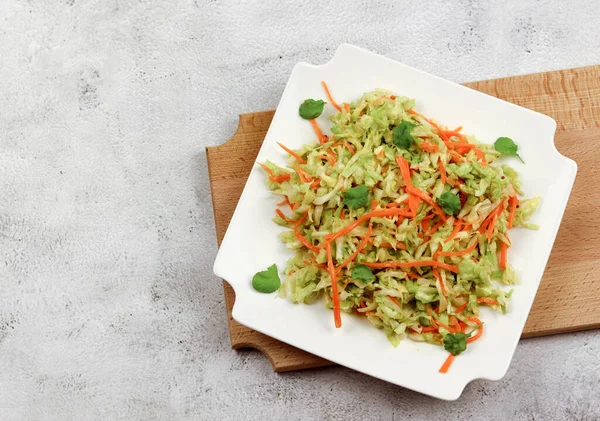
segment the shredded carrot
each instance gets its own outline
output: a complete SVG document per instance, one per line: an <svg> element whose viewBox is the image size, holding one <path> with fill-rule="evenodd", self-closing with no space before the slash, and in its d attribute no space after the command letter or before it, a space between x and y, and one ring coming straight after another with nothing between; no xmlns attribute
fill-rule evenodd
<svg viewBox="0 0 600 421"><path fill-rule="evenodd" d="M326 245L326 250L328 266L328 271L331 278L332 298L334 315L334 319L335 327L339 328L342 326L340 310L340 299L338 290L337 279L335 271L333 264L330 241Z"/></svg>
<svg viewBox="0 0 600 421"><path fill-rule="evenodd" d="M458 331L452 327L443 323L438 320L435 322L440 326L447 330L451 333L454 333Z"/></svg>
<svg viewBox="0 0 600 421"><path fill-rule="evenodd" d="M500 254L499 265L500 269L505 270L507 266L507 254L508 246L505 242L501 242L500 250Z"/></svg>
<svg viewBox="0 0 600 421"><path fill-rule="evenodd" d="M287 203L288 203L287 196L285 196L285 199L280 202L279 202L275 205L280 206L281 206Z"/></svg>
<svg viewBox="0 0 600 421"><path fill-rule="evenodd" d="M416 195L418 196L434 208L439 216L443 221L447 220L446 214L444 212L437 204L433 199L424 192L417 188L411 185L407 186L407 192L410 194Z"/></svg>
<svg viewBox="0 0 600 421"><path fill-rule="evenodd" d="M491 221L488 226L487 231L487 236L488 242L491 242L492 237L495 226L497 219L497 215L494 215Z"/></svg>
<svg viewBox="0 0 600 421"><path fill-rule="evenodd" d="M345 103L344 106L346 112L349 113L351 112L350 105L347 103Z"/></svg>
<svg viewBox="0 0 600 421"><path fill-rule="evenodd" d="M279 183L290 180L291 176L291 174L287 173L283 174L282 174L271 179L273 181Z"/></svg>
<svg viewBox="0 0 600 421"><path fill-rule="evenodd" d="M321 83L332 106L334 106L337 110L341 112L342 110L340 106L334 101L332 97L328 87L325 81L321 81Z"/></svg>
<svg viewBox="0 0 600 421"><path fill-rule="evenodd" d="M434 225L428 233L430 235L434 234L439 228L441 226L444 224L444 221L439 221L438 223Z"/></svg>
<svg viewBox="0 0 600 421"><path fill-rule="evenodd" d="M444 296L448 296L448 292L439 273L436 268L433 268L432 271L437 281L439 282L441 291Z"/></svg>
<svg viewBox="0 0 600 421"><path fill-rule="evenodd" d="M298 240L308 249L317 253L320 251L319 248L310 243L298 230L297 226L300 224L296 224L294 228L294 233Z"/></svg>
<svg viewBox="0 0 600 421"><path fill-rule="evenodd" d="M447 179L446 171L445 166L443 162L441 155L438 160L439 167L441 176L441 181L444 185L446 183Z"/></svg>
<svg viewBox="0 0 600 421"><path fill-rule="evenodd" d="M374 211L375 211L376 208L378 203L377 200L373 200L371 203L371 210Z"/></svg>
<svg viewBox="0 0 600 421"><path fill-rule="evenodd" d="M449 317L450 326L454 328L456 330L454 331L459 331L462 329L458 320L455 316L451 315Z"/></svg>
<svg viewBox="0 0 600 421"><path fill-rule="evenodd" d="M316 180L311 183L310 188L315 188L320 186L321 180Z"/></svg>
<svg viewBox="0 0 600 421"><path fill-rule="evenodd" d="M323 144L327 142L327 137L323 134L318 125L316 119L311 119L310 122L319 140L320 144Z"/></svg>
<svg viewBox="0 0 600 421"><path fill-rule="evenodd" d="M278 145L288 153L298 160L301 164L306 164L306 162L299 154L292 150L288 148L282 144L278 142L277 143Z"/></svg>
<svg viewBox="0 0 600 421"><path fill-rule="evenodd" d="M485 297L479 297L481 298L477 298L476 302L478 303L482 303L487 304L492 306L497 305L499 305L500 304L496 301L492 299Z"/></svg>
<svg viewBox="0 0 600 421"><path fill-rule="evenodd" d="M395 297L388 295L388 298L398 306L400 307L401 306L397 299Z"/></svg>
<svg viewBox="0 0 600 421"><path fill-rule="evenodd" d="M474 148L475 154L477 155L478 159L480 159L483 165L487 165L487 161L486 161L484 153L478 148Z"/></svg>
<svg viewBox="0 0 600 421"><path fill-rule="evenodd" d="M460 230L462 223L457 219L454 224L454 228L451 234L450 235L444 242L447 243L457 236Z"/></svg>
<svg viewBox="0 0 600 421"><path fill-rule="evenodd" d="M468 344L473 342L480 338L482 335L484 330L483 326L480 321L478 330L476 334L468 338L467 339L466 341Z"/></svg>
<svg viewBox="0 0 600 421"><path fill-rule="evenodd" d="M418 208L419 207L421 202L421 198L417 196L411 195L410 194L408 201L408 206L413 217L416 217L417 212Z"/></svg>
<svg viewBox="0 0 600 421"><path fill-rule="evenodd" d="M450 353L445 361L441 367L440 366L439 372L443 374L447 373L455 358L455 356L454 355Z"/></svg>
<svg viewBox="0 0 600 421"><path fill-rule="evenodd" d="M309 174L304 170L303 170L297 163L295 167L297 173L298 173L300 180L303 183L312 182L313 180L312 176Z"/></svg>
<svg viewBox="0 0 600 421"><path fill-rule="evenodd" d="M423 219L421 223L423 233L427 233L429 229L429 219Z"/></svg>
<svg viewBox="0 0 600 421"><path fill-rule="evenodd" d="M439 146L431 142L420 142L419 144L418 142L418 146L425 151L431 153L437 153L439 150Z"/></svg>
<svg viewBox="0 0 600 421"><path fill-rule="evenodd" d="M354 261L356 257L357 257L367 244L369 241L371 236L372 230L372 224L369 224L369 227L367 233L356 249L353 254L337 267L336 270L339 273L341 270L343 268L353 261Z"/></svg>
<svg viewBox="0 0 600 421"><path fill-rule="evenodd" d="M422 327L420 332L412 327L408 328L411 330L416 333L429 333L438 332L438 328L432 327L433 326L430 326L426 327Z"/></svg>
<svg viewBox="0 0 600 421"><path fill-rule="evenodd" d="M408 162L405 158L401 156L397 156L396 161L400 169L402 177L404 181L406 186L410 186L412 185L411 181L410 172L410 166Z"/></svg>
<svg viewBox="0 0 600 421"><path fill-rule="evenodd" d="M283 213L280 209L276 209L276 212L279 217L283 219L287 222L289 222L285 215Z"/></svg>
<svg viewBox="0 0 600 421"><path fill-rule="evenodd" d="M363 262L364 265L374 269L395 268L405 268L425 266L439 267L450 271L454 273L458 273L458 268L459 267L432 260L421 260L423 261L403 262L399 262L395 261L389 262L375 263Z"/></svg>
<svg viewBox="0 0 600 421"><path fill-rule="evenodd" d="M462 305L457 308L456 307L455 314L459 314L466 309L469 303L468 304L468 301Z"/></svg>
<svg viewBox="0 0 600 421"><path fill-rule="evenodd" d="M257 164L259 165L269 174L270 178L276 177L275 176L273 172L269 167L264 164L260 163Z"/></svg>
<svg viewBox="0 0 600 421"><path fill-rule="evenodd" d="M326 241L332 241L350 232L360 225L361 223L374 217L386 217L399 215L406 216L410 216L405 210L404 208L396 209L395 207L390 209L380 209L366 213L352 223L343 228L339 231L333 234L330 234L325 237Z"/></svg>
<svg viewBox="0 0 600 421"><path fill-rule="evenodd" d="M352 155L356 154L354 149L349 143L350 142L344 141L343 143L345 147L349 150Z"/></svg>
<svg viewBox="0 0 600 421"><path fill-rule="evenodd" d="M478 243L478 242L477 238L473 243L472 245L465 249L460 251L450 252L444 252L442 251L437 253L438 256L456 257L461 256L470 253L475 250L476 247Z"/></svg>
<svg viewBox="0 0 600 421"><path fill-rule="evenodd" d="M335 166L337 162L337 159L334 152L330 147L327 152L328 156L332 159L331 160L330 162L331 166Z"/></svg>
<svg viewBox="0 0 600 421"><path fill-rule="evenodd" d="M509 200L510 208L510 212L509 217L507 222L507 226L508 230L513 228L514 218L517 206L518 206L519 202L518 196L514 195L516 196L512 196Z"/></svg>

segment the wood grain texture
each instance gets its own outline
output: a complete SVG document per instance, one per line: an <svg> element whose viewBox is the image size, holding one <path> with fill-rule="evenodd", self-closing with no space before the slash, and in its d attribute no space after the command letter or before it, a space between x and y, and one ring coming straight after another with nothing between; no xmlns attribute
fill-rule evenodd
<svg viewBox="0 0 600 421"><path fill-rule="evenodd" d="M570 200L542 281L523 333L523 338L596 328L600 327L600 306L596 305L600 292L600 171L600 148L596 147L600 139L600 65L580 68L469 83L466 86L551 116L557 121L556 147L561 153L577 162L579 170ZM265 111L256 113L241 115L238 130L231 140L218 147L207 148L207 154L218 243L222 240L259 149L275 111ZM330 362L275 340L239 324L232 319L231 312L235 298L232 288L224 281L225 294L232 348L258 348L270 359L275 371L280 372L328 365Z"/></svg>

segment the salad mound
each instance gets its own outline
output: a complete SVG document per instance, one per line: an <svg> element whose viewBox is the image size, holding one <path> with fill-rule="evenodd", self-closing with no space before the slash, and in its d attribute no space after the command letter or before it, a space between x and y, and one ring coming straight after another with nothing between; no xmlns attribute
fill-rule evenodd
<svg viewBox="0 0 600 421"><path fill-rule="evenodd" d="M384 331L391 343L396 346L404 338L443 346L451 353L440 371L446 372L454 356L464 351L467 345L482 336L484 328L479 316L481 305L503 313L508 312L511 292L502 286L514 284L517 276L507 261L507 251L511 244L508 232L514 227L537 228L526 222L539 204L540 198L521 200L521 182L516 171L507 165L492 165L501 155L518 156L518 147L510 138L502 137L493 144L480 143L474 136L462 134L462 127L448 129L414 110L415 101L384 90L370 91L354 102L337 105L324 84L329 101L339 112L331 116L331 137L322 133L316 121L326 103L321 100L306 100L298 112L313 125L317 139L294 151L280 144L289 155L287 167L281 167L269 161L260 164L267 173L266 186L282 198L273 222L289 229L280 234L281 240L297 253L287 263L280 294L295 303L311 304L323 297L333 311L336 328L342 326L341 312L365 316L372 325Z"/></svg>

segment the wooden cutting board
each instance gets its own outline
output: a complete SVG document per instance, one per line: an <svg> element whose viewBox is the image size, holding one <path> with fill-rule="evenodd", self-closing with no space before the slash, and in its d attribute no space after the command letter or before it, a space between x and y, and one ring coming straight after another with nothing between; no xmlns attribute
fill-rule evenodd
<svg viewBox="0 0 600 421"><path fill-rule="evenodd" d="M600 327L600 208L600 65L588 67L476 82L464 84L469 87L553 117L558 124L555 142L558 150L578 163L579 170L570 200L542 281L523 333L523 338L590 329ZM222 240L259 149L273 117L274 110L241 115L238 130L230 140L221 146L206 148L218 244ZM225 298L232 348L257 348L269 358L276 372L280 372L328 365L332 363L256 332L234 321L230 316L235 296L232 288L224 281Z"/></svg>

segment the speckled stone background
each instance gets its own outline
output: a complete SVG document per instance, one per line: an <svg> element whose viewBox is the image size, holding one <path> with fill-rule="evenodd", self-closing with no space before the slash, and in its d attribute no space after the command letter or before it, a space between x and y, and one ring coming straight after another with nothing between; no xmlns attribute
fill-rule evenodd
<svg viewBox="0 0 600 421"><path fill-rule="evenodd" d="M221 283L211 272L216 245L204 147L222 143L236 131L238 113L274 108L295 62L325 63L341 42L356 44L457 82L600 63L600 11L597 1L486 1L424 2L376 1L315 2L247 1L1 0L0 13L0 420L360 420L600 420L600 331L521 341L507 376L500 382L476 381L469 385L459 401L451 403L435 400L340 367L277 375L259 352L230 350Z"/></svg>

